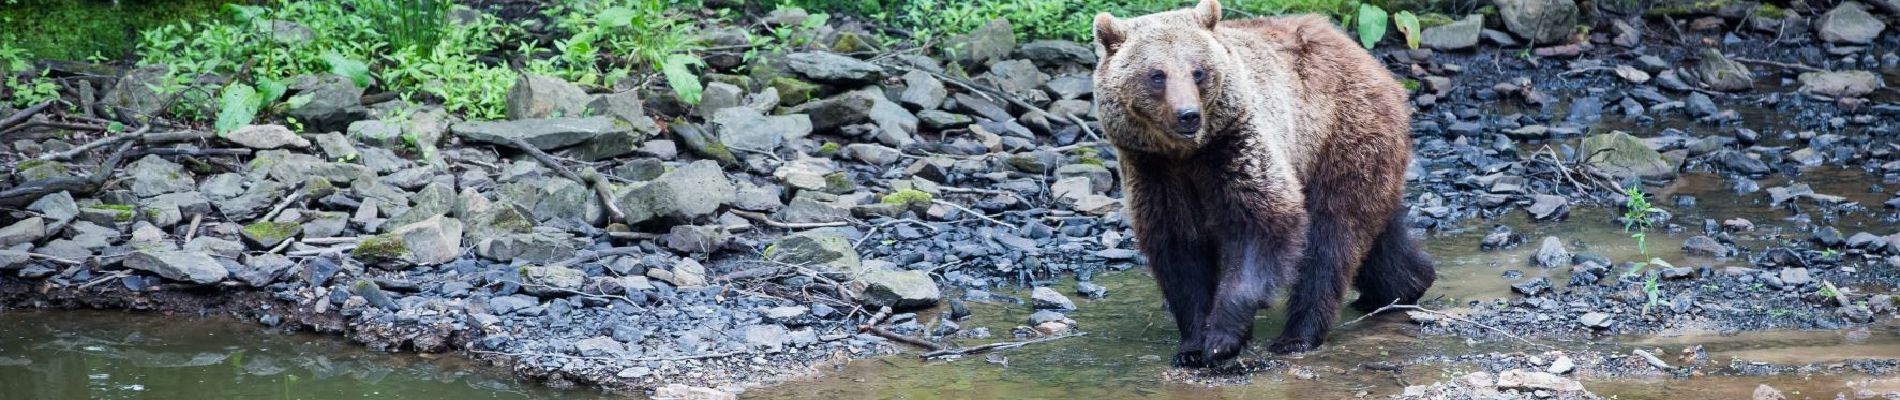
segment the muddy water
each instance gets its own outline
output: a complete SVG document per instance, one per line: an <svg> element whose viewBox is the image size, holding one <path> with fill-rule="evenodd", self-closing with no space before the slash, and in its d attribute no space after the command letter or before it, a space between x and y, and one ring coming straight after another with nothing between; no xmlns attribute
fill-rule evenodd
<svg viewBox="0 0 1900 400"><path fill-rule="evenodd" d="M453 356L423 357L374 353L332 336L309 334L284 335L250 324L219 318L198 318L98 311L0 312L0 399L358 399L362 398L467 399L575 399L600 397L584 390L563 392L513 380L505 372L482 367Z"/></svg>

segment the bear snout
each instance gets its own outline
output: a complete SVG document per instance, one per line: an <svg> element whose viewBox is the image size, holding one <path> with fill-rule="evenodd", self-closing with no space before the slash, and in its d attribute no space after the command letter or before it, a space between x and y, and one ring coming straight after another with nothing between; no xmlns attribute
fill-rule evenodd
<svg viewBox="0 0 1900 400"><path fill-rule="evenodd" d="M1192 138L1200 129L1202 120L1200 110L1195 107L1177 109L1176 116L1175 129L1177 133L1185 137Z"/></svg>

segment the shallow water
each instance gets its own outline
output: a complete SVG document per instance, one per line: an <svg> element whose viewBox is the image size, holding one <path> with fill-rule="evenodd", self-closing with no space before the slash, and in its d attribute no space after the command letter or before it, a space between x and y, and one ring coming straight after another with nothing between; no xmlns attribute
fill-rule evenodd
<svg viewBox="0 0 1900 400"><path fill-rule="evenodd" d="M590 391L559 391L511 379L505 371L480 366L456 356L419 357L414 355L376 353L333 336L310 334L281 334L256 325L227 319L100 311L0 311L0 399L349 399L353 398L578 399L601 397Z"/></svg>

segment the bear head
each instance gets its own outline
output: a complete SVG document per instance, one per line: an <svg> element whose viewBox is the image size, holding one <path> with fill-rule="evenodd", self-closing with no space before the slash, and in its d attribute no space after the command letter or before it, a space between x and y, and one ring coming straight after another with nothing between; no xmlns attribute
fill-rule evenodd
<svg viewBox="0 0 1900 400"><path fill-rule="evenodd" d="M1202 0L1196 7L1157 13L1121 20L1107 13L1098 14L1094 20L1095 47L1100 59L1094 73L1095 94L1104 127L1110 142L1123 148L1170 154L1185 154L1199 148L1233 116L1234 111L1220 105L1226 96L1223 89L1230 76L1243 68L1214 32L1221 18L1221 7L1217 0Z"/></svg>

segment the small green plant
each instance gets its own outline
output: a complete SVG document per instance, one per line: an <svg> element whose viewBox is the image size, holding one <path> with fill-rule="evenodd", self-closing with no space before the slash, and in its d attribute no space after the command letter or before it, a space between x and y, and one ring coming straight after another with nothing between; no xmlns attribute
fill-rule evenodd
<svg viewBox="0 0 1900 400"><path fill-rule="evenodd" d="M25 107L59 99L58 86L52 79L46 77L43 70L41 76L22 78L13 74L6 74L6 90L10 95L10 103L16 107Z"/></svg>
<svg viewBox="0 0 1900 400"><path fill-rule="evenodd" d="M1833 285L1821 285L1815 292L1816 295L1824 299L1832 299L1840 295Z"/></svg>
<svg viewBox="0 0 1900 400"><path fill-rule="evenodd" d="M1639 185L1633 185L1625 190L1626 199L1624 219L1624 233L1631 233L1631 238L1636 240L1641 254L1647 255L1646 240L1646 233L1650 226L1649 215L1658 210L1650 205L1646 195Z"/></svg>
<svg viewBox="0 0 1900 400"><path fill-rule="evenodd" d="M1651 273L1646 276L1643 289L1647 299L1643 309L1643 314L1647 315L1651 309L1659 303L1660 298L1659 273Z"/></svg>

